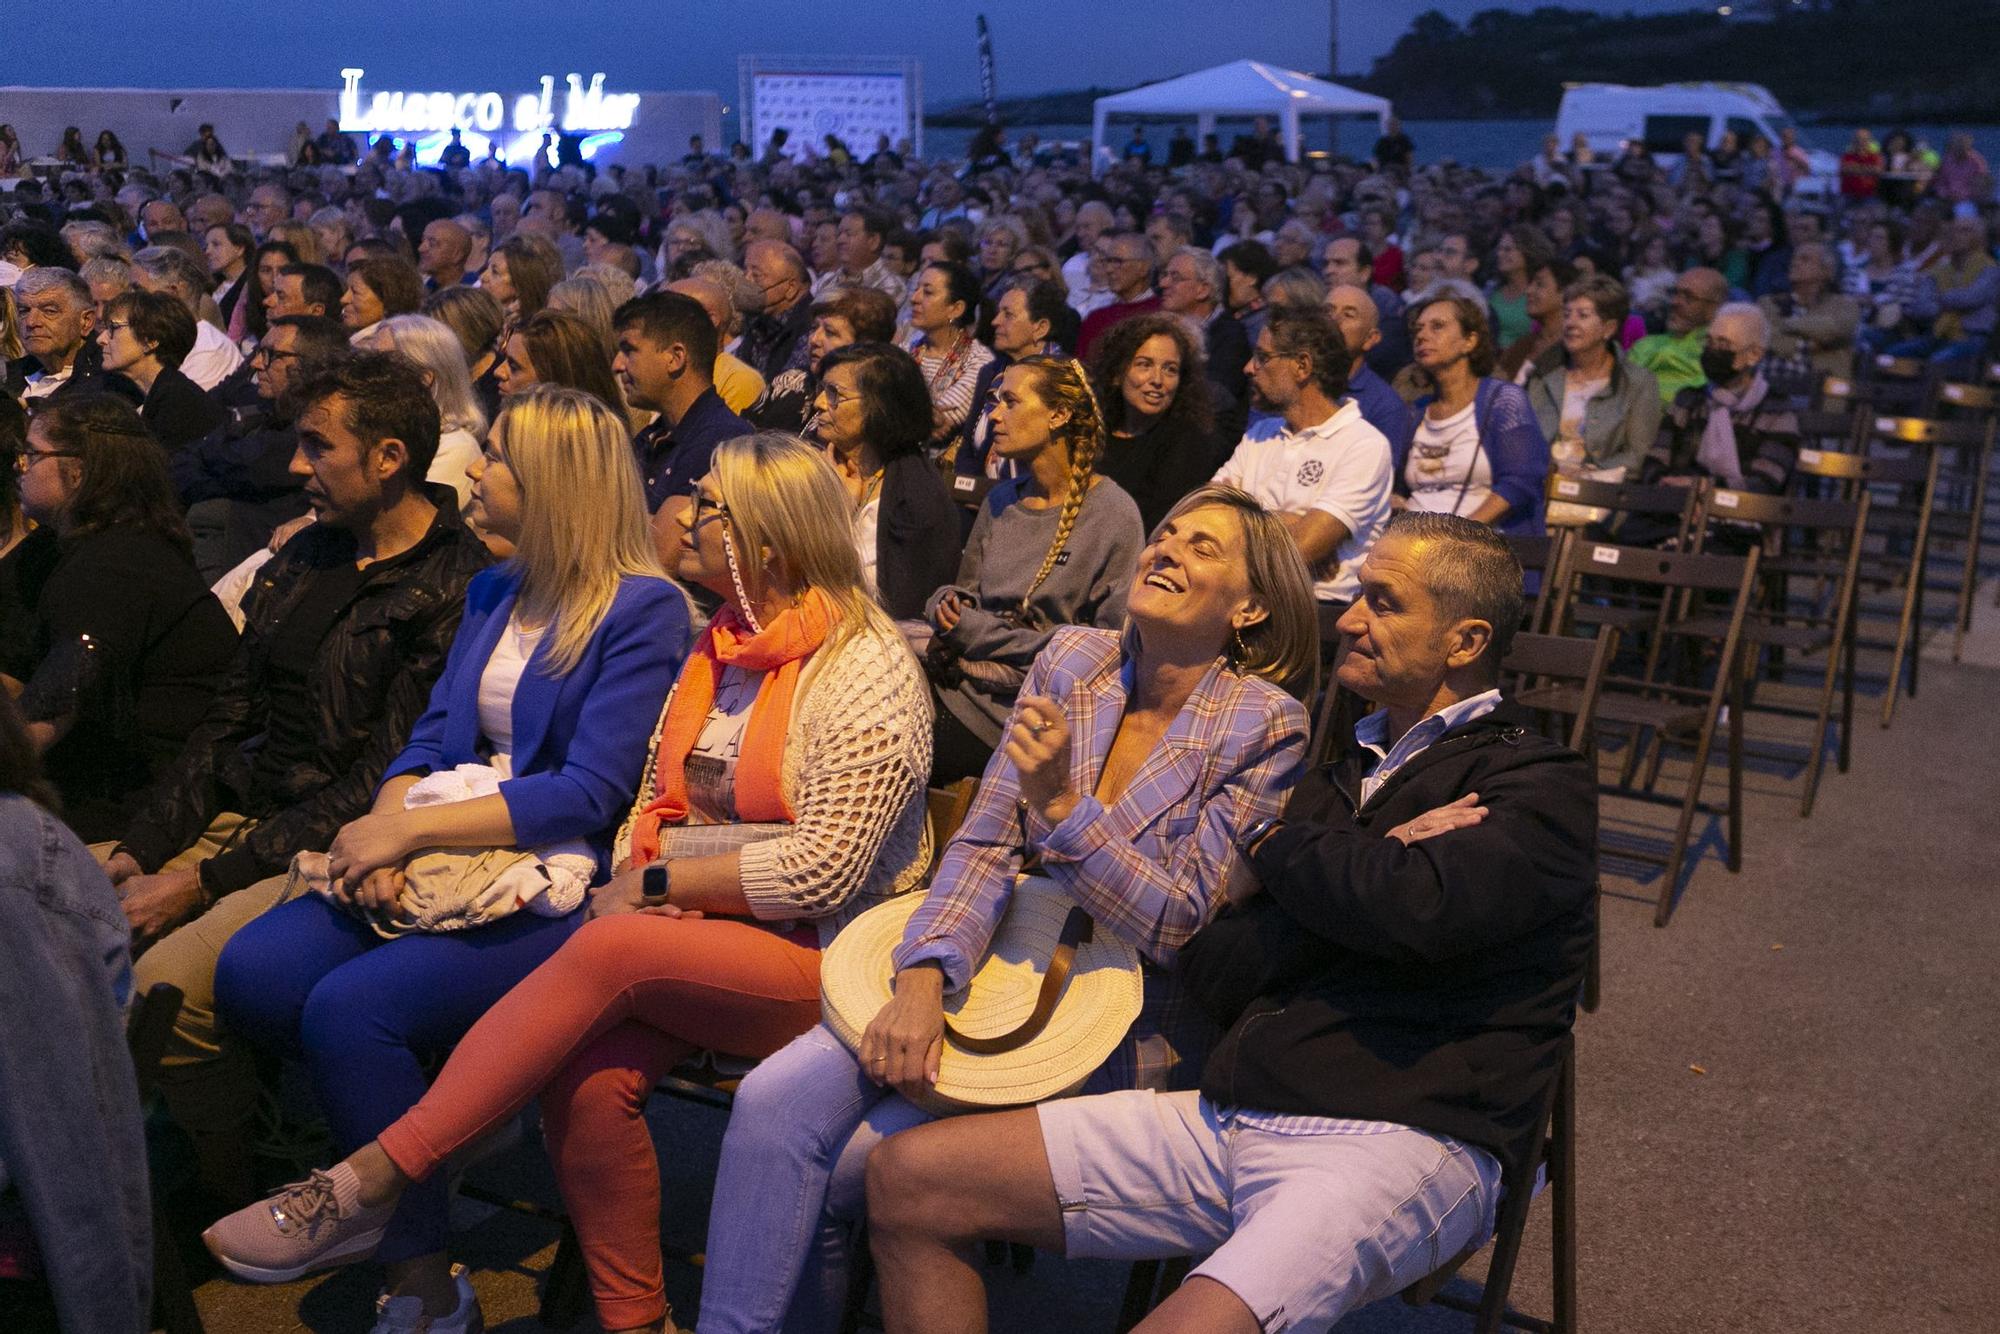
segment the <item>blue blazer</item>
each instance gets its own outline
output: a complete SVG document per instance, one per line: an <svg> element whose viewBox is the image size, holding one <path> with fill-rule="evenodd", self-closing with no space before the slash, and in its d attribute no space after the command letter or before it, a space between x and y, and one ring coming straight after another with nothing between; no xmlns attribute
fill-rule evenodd
<svg viewBox="0 0 2000 1334"><path fill-rule="evenodd" d="M635 795L652 732L688 650L692 632L685 597L665 578L627 576L577 666L559 678L543 671L545 642L537 646L512 700L514 777L499 785L521 847L536 847L581 837L592 843L602 876L608 869L611 838ZM484 570L468 584L465 615L429 703L401 754L387 769L383 780L481 762L477 692L482 674L516 604L521 577L510 563Z"/></svg>

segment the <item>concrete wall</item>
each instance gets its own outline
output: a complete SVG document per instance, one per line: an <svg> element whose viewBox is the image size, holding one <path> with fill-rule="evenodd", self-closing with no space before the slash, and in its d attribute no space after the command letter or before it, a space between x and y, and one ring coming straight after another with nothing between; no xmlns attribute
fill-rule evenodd
<svg viewBox="0 0 2000 1334"><path fill-rule="evenodd" d="M195 140L199 124L210 123L233 156L284 154L290 143L293 127L303 119L317 134L326 119L338 114L339 89L69 89L0 87L0 123L12 124L28 157L54 156L66 125L81 126L88 145L104 127L118 135L134 165L146 165L148 148L179 155ZM642 92L635 120L621 142L604 146L594 160L628 165L679 162L691 135L701 134L712 149L721 145L721 99L713 92Z"/></svg>

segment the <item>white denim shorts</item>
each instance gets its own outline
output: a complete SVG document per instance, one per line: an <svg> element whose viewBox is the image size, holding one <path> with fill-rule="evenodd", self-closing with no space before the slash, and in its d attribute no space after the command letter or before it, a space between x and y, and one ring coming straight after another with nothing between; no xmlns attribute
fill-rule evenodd
<svg viewBox="0 0 2000 1334"><path fill-rule="evenodd" d="M1142 1090L1052 1101L1037 1108L1064 1224L1067 1256L1127 1260L1213 1253L1191 1272L1222 1284L1248 1306L1265 1332L1326 1330L1347 1312L1407 1287L1489 1233L1499 1194L1499 1164L1490 1154L1443 1137L1401 1127L1366 1133L1277 1134L1222 1111L1195 1092L1161 1094Z"/></svg>

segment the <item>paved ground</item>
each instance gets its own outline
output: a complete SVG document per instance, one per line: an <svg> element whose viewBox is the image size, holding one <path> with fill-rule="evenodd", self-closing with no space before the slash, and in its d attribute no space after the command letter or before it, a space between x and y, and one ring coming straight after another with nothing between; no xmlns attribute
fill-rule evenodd
<svg viewBox="0 0 2000 1334"><path fill-rule="evenodd" d="M2000 1157L1990 1133L2000 1055L2000 884L1993 831L2000 816L2000 670L1926 659L1923 691L1884 733L1863 701L1851 774L1829 774L1812 820L1798 819L1793 764L1762 762L1752 770L1743 872L1731 876L1712 850L1693 870L1670 928L1651 926L1652 885L1609 878L1604 906L1604 1005L1580 1024L1581 1313L1587 1331L1811 1331L1818 1334L1992 1330L1990 1259L2000 1231ZM197 1296L211 1332L364 1330L376 1275L365 1267L284 1288L255 1289L211 1277ZM493 1329L532 1331L536 1278L552 1256L550 1225L470 1207L460 1241ZM1110 1330L1123 1271L1042 1256L1027 1276L994 1275L996 1330ZM719 1113L655 1100L667 1184L669 1253L697 1250L720 1125ZM1387 1303L1349 1317L1342 1334L1466 1329L1467 1318ZM1546 1215L1539 1209L1514 1293L1524 1310L1548 1312ZM484 1178L553 1198L532 1144L482 1169ZM677 1307L692 1312L700 1271L682 1260L669 1266ZM1664 816L1607 807L1606 821L1657 831ZM1986 636L1970 659L2000 665ZM1998 624L1987 589L1982 629Z"/></svg>

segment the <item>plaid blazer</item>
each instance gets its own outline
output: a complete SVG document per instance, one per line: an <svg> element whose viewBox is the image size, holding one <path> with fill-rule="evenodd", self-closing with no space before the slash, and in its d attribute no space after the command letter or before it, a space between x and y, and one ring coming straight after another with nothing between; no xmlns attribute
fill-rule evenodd
<svg viewBox="0 0 2000 1334"><path fill-rule="evenodd" d="M1026 853L1039 854L1042 872L1076 899L1102 928L1135 947L1147 963L1144 1010L1128 1039L1085 1088L1187 1087L1199 1072L1192 1067L1214 1036L1191 1006L1183 1006L1168 970L1178 951L1219 909L1240 832L1280 811L1305 762L1309 722L1301 703L1263 678L1238 675L1215 663L1119 798L1109 806L1086 794L1060 824L1051 826L1021 800L1016 768L1001 749L989 763L971 810L943 856L924 903L918 908L892 961L897 969L932 960L942 966L948 990L966 986L1003 916ZM1032 664L1020 694L1063 701L1071 737L1071 790L1094 794L1132 689L1132 668L1114 631L1068 626L1058 631Z"/></svg>

